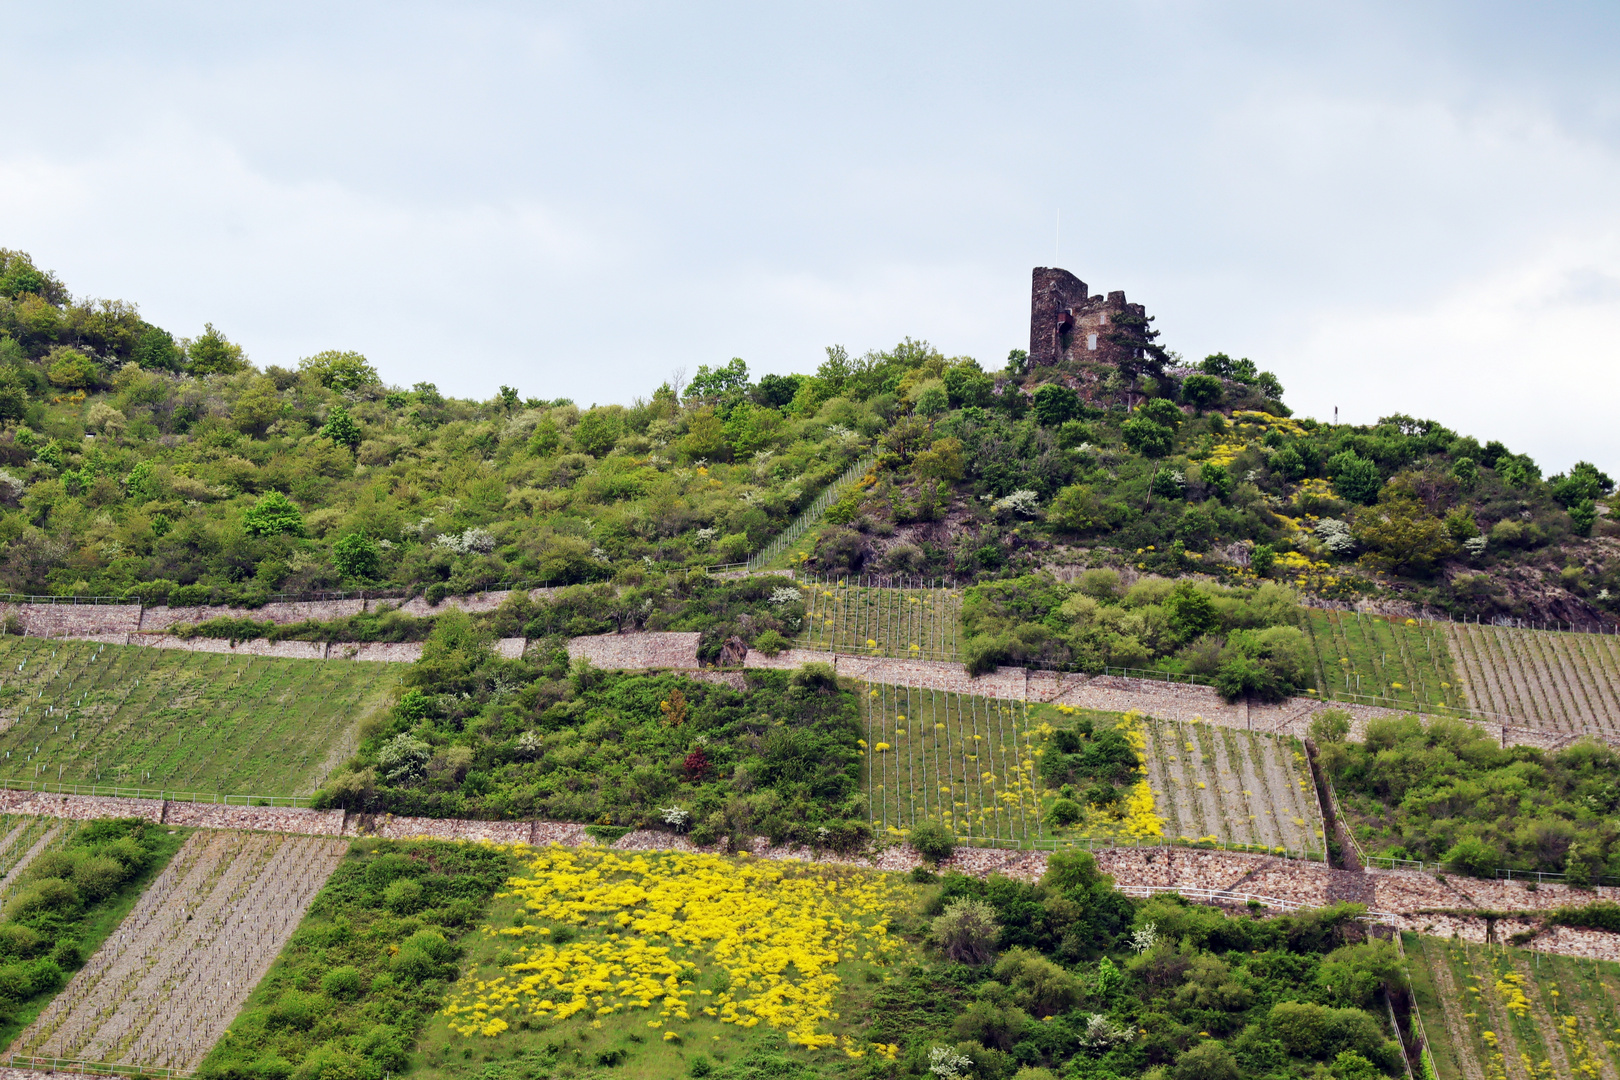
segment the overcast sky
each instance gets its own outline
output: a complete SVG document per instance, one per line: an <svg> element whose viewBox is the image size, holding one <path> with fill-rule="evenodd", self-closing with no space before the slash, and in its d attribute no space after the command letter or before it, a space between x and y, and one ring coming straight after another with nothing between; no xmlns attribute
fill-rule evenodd
<svg viewBox="0 0 1620 1080"><path fill-rule="evenodd" d="M1122 288L1156 317L1165 345L1192 359L1220 349L1277 371L1299 413L1364 422L1401 410L1532 453L1552 473L1583 457L1620 473L1620 5L1342 3L922 4L7 4L0 45L8 102L0 151L0 245L28 250L80 295L134 300L149 320L188 337L211 320L264 366L332 347L363 351L393 384L430 380L453 394L486 398L503 382L533 396L628 402L679 369L743 356L754 372L812 371L831 342L858 352L913 336L995 367L1026 340L1030 268L1057 262L1101 292Z"/></svg>

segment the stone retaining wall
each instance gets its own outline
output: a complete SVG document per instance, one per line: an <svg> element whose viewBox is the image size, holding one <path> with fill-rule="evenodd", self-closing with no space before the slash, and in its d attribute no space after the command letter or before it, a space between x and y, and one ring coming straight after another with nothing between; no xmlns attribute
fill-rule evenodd
<svg viewBox="0 0 1620 1080"><path fill-rule="evenodd" d="M288 659L321 660L327 658L327 644L320 642L294 641L271 641L263 638L234 642L227 639L202 637L182 638L169 635L132 634L128 636L128 643L140 647L235 655L247 655Z"/></svg>
<svg viewBox="0 0 1620 1080"><path fill-rule="evenodd" d="M641 633L596 635L572 638L567 646L570 659L586 659L598 667L609 669L694 669L699 667L697 651L702 634L695 632L645 632Z"/></svg>
<svg viewBox="0 0 1620 1080"><path fill-rule="evenodd" d="M302 835L338 837L344 835L346 814L341 810L320 811L306 808L228 806L216 804L169 801L164 804L162 824L209 829L263 831Z"/></svg>
<svg viewBox="0 0 1620 1080"><path fill-rule="evenodd" d="M1454 878L1442 883L1430 875L1407 871L1371 871L1363 874L1269 856L1165 846L1104 849L1093 853L1100 868L1123 886L1226 890L1317 906L1362 895L1373 910L1392 913L1399 928L1484 942L1489 931L1485 920L1468 911L1545 911L1562 905L1620 898L1620 888L1579 890L1547 883L1532 891L1522 883ZM475 821L362 814L296 808L239 806L0 790L0 813L32 814L79 820L101 817L138 817L155 823L212 829L269 831L315 836L453 840L576 846L594 843L581 824L539 821ZM994 873L1034 881L1044 874L1050 855L1041 851L963 847L939 867L982 877ZM822 852L756 839L751 851L761 858L806 860L904 872L923 864L909 845L890 845L863 857ZM1620 959L1620 935L1554 927L1538 935L1529 947L1571 955ZM620 850L702 850L686 837L643 828L627 834L613 845ZM1531 919L1522 916L1496 921L1496 940L1534 927Z"/></svg>
<svg viewBox="0 0 1620 1080"><path fill-rule="evenodd" d="M308 620L324 621L356 615L378 602L358 599L291 602L273 602L256 609L221 605L207 605L172 607L164 605L147 608L140 613L137 630L147 633L161 632L179 624L196 624L220 618L237 618L287 625Z"/></svg>

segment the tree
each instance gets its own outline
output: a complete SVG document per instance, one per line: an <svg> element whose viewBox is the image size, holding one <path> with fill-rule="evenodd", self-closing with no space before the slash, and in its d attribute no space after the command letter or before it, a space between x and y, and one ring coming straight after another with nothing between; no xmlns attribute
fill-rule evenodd
<svg viewBox="0 0 1620 1080"><path fill-rule="evenodd" d="M1315 715L1310 722L1308 732L1313 741L1321 745L1345 742L1351 731L1351 716L1346 710L1329 708Z"/></svg>
<svg viewBox="0 0 1620 1080"><path fill-rule="evenodd" d="M333 544L334 563L345 577L370 579L376 577L380 566L380 547L362 530L357 530L342 537Z"/></svg>
<svg viewBox="0 0 1620 1080"><path fill-rule="evenodd" d="M1041 386L1034 392L1032 404L1036 419L1044 427L1056 427L1068 420L1077 418L1080 414L1081 402L1074 390L1062 384L1050 383Z"/></svg>
<svg viewBox="0 0 1620 1080"><path fill-rule="evenodd" d="M186 351L187 365L191 372L198 375L231 374L246 368L246 359L241 347L229 341L227 337L210 323L206 323L203 334L190 343Z"/></svg>
<svg viewBox="0 0 1620 1080"><path fill-rule="evenodd" d="M63 345L51 350L45 361L48 365L47 377L52 385L64 390L87 389L95 387L100 379L100 369L94 360L78 350Z"/></svg>
<svg viewBox="0 0 1620 1080"><path fill-rule="evenodd" d="M947 411L951 404L944 380L927 380L917 386L914 402L914 411L918 416L935 417Z"/></svg>
<svg viewBox="0 0 1620 1080"><path fill-rule="evenodd" d="M1242 1075L1230 1051L1219 1042L1205 1041L1196 1045L1179 1057L1170 1073L1173 1080L1241 1080Z"/></svg>
<svg viewBox="0 0 1620 1080"><path fill-rule="evenodd" d="M300 511L284 493L272 490L261 496L254 506L244 512L244 528L252 536L268 536L286 534L297 536L306 535Z"/></svg>
<svg viewBox="0 0 1620 1080"><path fill-rule="evenodd" d="M943 824L933 821L923 821L913 827L910 834L910 841L912 846L922 858L936 865L951 856L954 852L956 838Z"/></svg>
<svg viewBox="0 0 1620 1080"><path fill-rule="evenodd" d="M30 399L26 384L20 372L11 366L0 370L0 421L19 421L25 418Z"/></svg>
<svg viewBox="0 0 1620 1080"><path fill-rule="evenodd" d="M319 434L340 445L347 446L352 450L358 447L362 439L360 428L345 407L338 405L331 409L326 422L320 430Z"/></svg>
<svg viewBox="0 0 1620 1080"><path fill-rule="evenodd" d="M1143 403L1137 410L1137 415L1169 428L1173 431L1178 429L1185 419L1184 413L1172 402L1163 398L1153 398Z"/></svg>
<svg viewBox="0 0 1620 1080"><path fill-rule="evenodd" d="M138 339L131 352L131 360L147 371L159 370L176 372L181 369L183 359L181 351L171 334L156 326L148 326Z"/></svg>
<svg viewBox="0 0 1620 1080"><path fill-rule="evenodd" d="M299 372L317 381L323 387L341 392L353 392L365 386L377 384L381 381L377 372L360 352L328 350L299 360Z"/></svg>
<svg viewBox="0 0 1620 1080"><path fill-rule="evenodd" d="M573 440L579 448L594 457L602 457L612 450L620 437L620 424L618 415L610 409L593 408L581 416L573 432Z"/></svg>
<svg viewBox="0 0 1620 1080"><path fill-rule="evenodd" d="M1581 461L1574 466L1568 475L1557 475L1549 479L1552 497L1568 510L1581 502L1594 501L1614 490L1614 481L1590 462Z"/></svg>
<svg viewBox="0 0 1620 1080"><path fill-rule="evenodd" d="M988 406L993 395L994 383L990 376L982 371L976 361L964 357L946 367L943 374L944 384L949 394L950 406L955 408Z"/></svg>
<svg viewBox="0 0 1620 1080"><path fill-rule="evenodd" d="M1394 496L1376 505L1359 511L1352 524L1352 536L1370 551L1362 559L1377 567L1415 574L1427 574L1438 561L1454 553L1457 546L1444 522L1426 512L1419 503L1405 496Z"/></svg>
<svg viewBox="0 0 1620 1080"><path fill-rule="evenodd" d="M792 402L804 380L803 376L792 374L788 375L766 374L759 379L754 391L757 402L767 407L781 409Z"/></svg>
<svg viewBox="0 0 1620 1080"><path fill-rule="evenodd" d="M1347 500L1365 505L1376 502L1384 481L1377 464L1371 460L1359 457L1352 449L1333 455L1326 465L1336 493Z"/></svg>
<svg viewBox="0 0 1620 1080"><path fill-rule="evenodd" d="M740 358L733 357L727 365L711 368L707 365L700 365L684 395L689 399L715 399L725 397L732 393L746 390L749 383L747 364Z"/></svg>
<svg viewBox="0 0 1620 1080"><path fill-rule="evenodd" d="M1224 389L1220 379L1208 374L1195 374L1186 378L1181 385L1181 393L1183 400L1200 412L1206 408L1219 404L1223 396Z"/></svg>
<svg viewBox="0 0 1620 1080"><path fill-rule="evenodd" d="M1127 446L1134 451L1149 457L1161 457L1170 453L1174 440L1174 431L1169 427L1138 415L1126 420L1121 426L1121 433Z"/></svg>
<svg viewBox="0 0 1620 1080"><path fill-rule="evenodd" d="M262 436L270 425L282 415L284 405L272 379L261 375L253 379L233 406L231 414L233 422L239 431L255 436Z"/></svg>

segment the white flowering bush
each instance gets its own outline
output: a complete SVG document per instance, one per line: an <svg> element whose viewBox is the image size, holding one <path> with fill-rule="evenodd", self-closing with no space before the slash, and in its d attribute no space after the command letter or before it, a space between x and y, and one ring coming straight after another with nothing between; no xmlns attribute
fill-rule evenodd
<svg viewBox="0 0 1620 1080"><path fill-rule="evenodd" d="M781 605L795 602L801 599L799 590L792 587L779 587L772 590L768 598L769 603L776 605Z"/></svg>
<svg viewBox="0 0 1620 1080"><path fill-rule="evenodd" d="M1356 546L1348 525L1344 521L1333 518L1324 518L1315 525L1313 531L1327 549L1336 556L1345 557L1353 554Z"/></svg>
<svg viewBox="0 0 1620 1080"><path fill-rule="evenodd" d="M992 503L992 509L998 512L1012 512L1028 517L1034 517L1038 511L1039 497L1035 491L1026 489L1016 491Z"/></svg>
<svg viewBox="0 0 1620 1080"><path fill-rule="evenodd" d="M929 1072L943 1080L961 1080L972 1067L972 1059L947 1046L933 1046L929 1053Z"/></svg>
<svg viewBox="0 0 1620 1080"><path fill-rule="evenodd" d="M678 832L684 832L689 824L691 816L689 811L679 807L659 808L663 822L673 828Z"/></svg>
<svg viewBox="0 0 1620 1080"><path fill-rule="evenodd" d="M495 538L487 530L476 527L470 527L460 534L442 534L435 541L435 546L457 554L486 553L493 551L495 547Z"/></svg>
<svg viewBox="0 0 1620 1080"><path fill-rule="evenodd" d="M1104 1052L1116 1045L1131 1041L1136 1036L1136 1027L1129 1025L1121 1025L1111 1022L1106 1015L1094 1013L1089 1015L1086 1027L1079 1040L1082 1045L1095 1052Z"/></svg>

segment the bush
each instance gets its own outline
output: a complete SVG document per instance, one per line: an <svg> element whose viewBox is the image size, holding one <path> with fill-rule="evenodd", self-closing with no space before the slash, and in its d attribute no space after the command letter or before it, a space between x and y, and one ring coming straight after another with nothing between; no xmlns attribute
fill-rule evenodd
<svg viewBox="0 0 1620 1080"><path fill-rule="evenodd" d="M350 965L331 969L322 976L321 987L323 993L337 1001L352 1001L357 999L364 993L365 983L359 971Z"/></svg>
<svg viewBox="0 0 1620 1080"><path fill-rule="evenodd" d="M984 901L968 898L961 898L951 902L933 922L931 928L934 939L943 953L954 962L976 966L987 964L993 956L1000 929L993 909Z"/></svg>
<svg viewBox="0 0 1620 1080"><path fill-rule="evenodd" d="M753 648L767 656L774 657L789 646L789 641L774 629L768 629L756 636L752 644Z"/></svg>
<svg viewBox="0 0 1620 1080"><path fill-rule="evenodd" d="M1067 826L1079 821L1084 815L1084 811L1080 804L1068 798L1060 798L1053 803L1049 813L1049 819L1055 824L1061 826ZM1049 757L1056 757L1049 753Z"/></svg>
<svg viewBox="0 0 1620 1080"><path fill-rule="evenodd" d="M956 838L943 824L933 821L925 821L915 824L911 830L909 839L912 846L922 858L936 865L949 858L954 853Z"/></svg>

